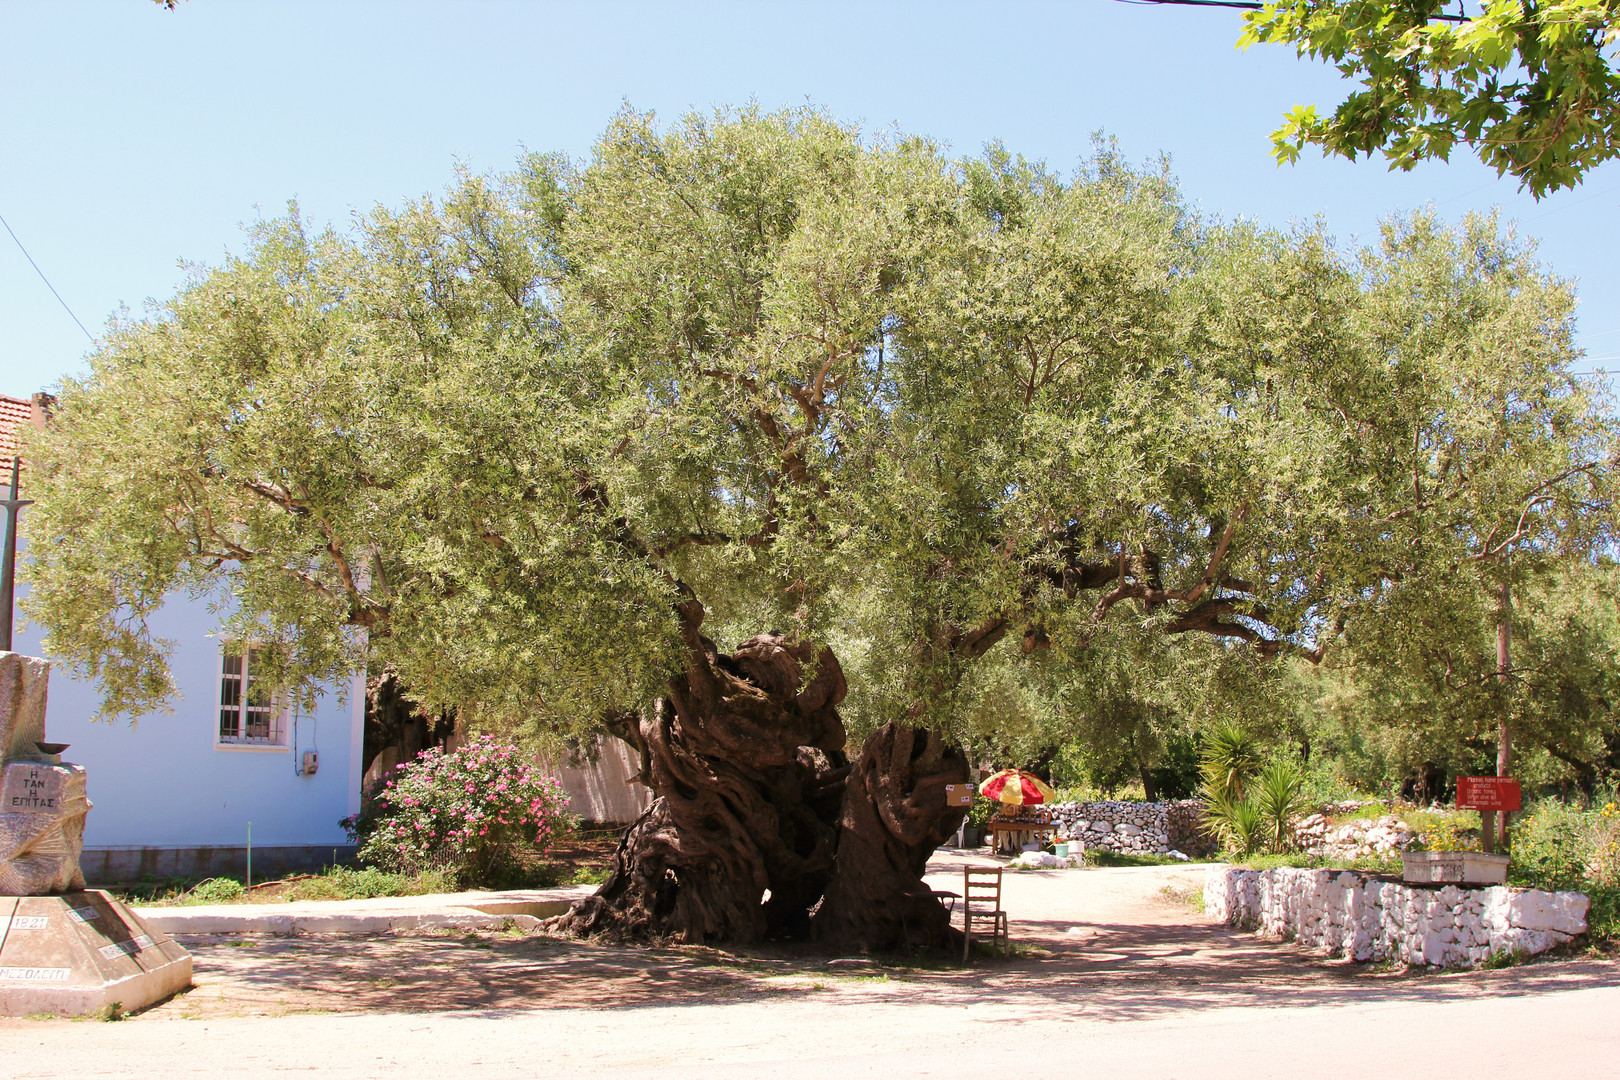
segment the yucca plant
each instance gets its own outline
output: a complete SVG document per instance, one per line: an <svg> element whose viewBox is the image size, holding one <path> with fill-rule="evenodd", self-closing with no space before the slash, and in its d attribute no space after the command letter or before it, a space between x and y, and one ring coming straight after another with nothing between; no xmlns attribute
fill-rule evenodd
<svg viewBox="0 0 1620 1080"><path fill-rule="evenodd" d="M1203 828L1220 843L1221 847L1231 856L1240 858L1253 854L1262 844L1265 832L1265 820L1259 809L1253 802L1243 799L1233 799L1206 784L1201 794L1205 804Z"/></svg>
<svg viewBox="0 0 1620 1080"><path fill-rule="evenodd" d="M1273 853L1281 853L1291 848L1293 839L1292 820L1303 808L1304 775L1298 765L1286 759L1275 759L1258 777L1253 786L1252 802L1262 822L1264 833Z"/></svg>
<svg viewBox="0 0 1620 1080"><path fill-rule="evenodd" d="M1200 753L1201 771L1206 792L1216 792L1225 800L1236 802L1245 799L1248 784L1262 768L1263 758L1259 742L1248 732L1236 724L1225 724L1206 733Z"/></svg>

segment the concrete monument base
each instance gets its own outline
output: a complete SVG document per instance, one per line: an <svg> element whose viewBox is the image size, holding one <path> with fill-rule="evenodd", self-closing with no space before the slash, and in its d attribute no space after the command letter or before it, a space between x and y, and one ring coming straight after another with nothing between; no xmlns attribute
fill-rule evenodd
<svg viewBox="0 0 1620 1080"><path fill-rule="evenodd" d="M153 931L122 903L97 889L53 895L0 897L0 1015L50 1014L66 1017L94 1015L113 1008L134 1012L191 986L192 960L189 954L164 933Z"/></svg>

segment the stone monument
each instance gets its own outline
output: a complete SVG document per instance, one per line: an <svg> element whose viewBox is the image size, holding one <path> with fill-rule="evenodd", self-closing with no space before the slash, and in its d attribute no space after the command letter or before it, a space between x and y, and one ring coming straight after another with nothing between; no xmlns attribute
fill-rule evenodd
<svg viewBox="0 0 1620 1080"><path fill-rule="evenodd" d="M86 770L59 758L66 745L46 742L45 722L49 664L40 659L0 650L0 864L0 1014L82 1016L112 1009L132 1011L161 1000L191 985L191 956L164 934L154 933L121 902L98 890L86 890L80 864L85 818L92 806L86 795Z"/></svg>

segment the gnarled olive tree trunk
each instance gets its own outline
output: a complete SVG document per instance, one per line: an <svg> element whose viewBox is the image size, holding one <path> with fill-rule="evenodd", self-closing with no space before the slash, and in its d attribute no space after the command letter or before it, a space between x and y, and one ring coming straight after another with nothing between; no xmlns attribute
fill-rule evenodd
<svg viewBox="0 0 1620 1080"><path fill-rule="evenodd" d="M853 768L844 761L845 731L836 708L848 689L835 655L768 633L747 639L728 656L697 631L705 612L694 599L680 610L688 654L684 671L649 715L621 718L611 727L642 751L643 779L657 794L653 804L622 836L607 882L557 921L565 932L643 940L749 943L771 938L808 938L812 934L832 945L884 949L900 944L902 904L913 940L935 942L950 936L944 909L930 899L917 900L927 856L960 822L963 810L945 807L944 783L966 780L967 762L932 734L890 724L868 740Z"/></svg>
<svg viewBox="0 0 1620 1080"><path fill-rule="evenodd" d="M843 777L845 732L836 708L848 688L831 650L814 651L772 632L746 640L727 656L697 632L704 609L692 600L681 611L688 648L686 670L650 715L640 718L631 738L642 749L643 777L658 797L621 840L608 881L564 918L562 927L574 933L701 942L755 942L770 936L802 936L808 926L808 913L831 877Z"/></svg>
<svg viewBox="0 0 1620 1080"><path fill-rule="evenodd" d="M852 765L846 787L833 875L813 923L814 938L831 946L877 951L912 945L950 946L956 933L951 927L949 912L922 881L929 856L960 826L966 808L946 806L946 785L968 782L969 766L965 756L932 731L891 723L869 735Z"/></svg>

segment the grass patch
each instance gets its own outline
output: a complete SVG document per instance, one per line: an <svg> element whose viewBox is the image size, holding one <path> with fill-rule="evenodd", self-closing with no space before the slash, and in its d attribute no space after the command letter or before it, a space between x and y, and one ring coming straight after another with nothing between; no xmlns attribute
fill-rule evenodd
<svg viewBox="0 0 1620 1080"><path fill-rule="evenodd" d="M1159 899L1169 906L1186 909L1202 914L1206 911L1203 889L1197 886L1164 886L1159 892Z"/></svg>
<svg viewBox="0 0 1620 1080"><path fill-rule="evenodd" d="M1085 856L1085 864L1089 867L1119 867L1170 866L1189 865L1168 855L1150 854L1121 853L1096 849L1088 849Z"/></svg>
<svg viewBox="0 0 1620 1080"><path fill-rule="evenodd" d="M361 899L454 892L467 888L494 889L546 888L573 885L601 885L611 873L611 860L619 835L618 831L590 830L567 834L545 850L526 848L517 852L511 864L491 880L469 885L457 881L451 873L434 871L402 875L364 867L332 866L318 873L294 875L275 881L256 881L250 892L240 877L228 875L204 879L179 877L149 879L108 889L120 899L135 906L173 906Z"/></svg>
<svg viewBox="0 0 1620 1080"><path fill-rule="evenodd" d="M499 888L545 888L572 885L599 885L606 881L611 873L611 865L603 865L555 863L545 863L529 867L523 872L501 882Z"/></svg>
<svg viewBox="0 0 1620 1080"><path fill-rule="evenodd" d="M835 980L842 983L886 983L891 981L891 976L885 972L853 972L827 971L818 974L817 978L821 980Z"/></svg>
<svg viewBox="0 0 1620 1080"><path fill-rule="evenodd" d="M1373 874L1402 874L1402 865L1399 856L1383 857L1370 857L1349 861L1340 859L1332 860L1299 852L1258 854L1232 862L1233 867L1251 870L1268 870L1282 868L1349 870Z"/></svg>
<svg viewBox="0 0 1620 1080"><path fill-rule="evenodd" d="M360 899L448 892L457 889L454 880L443 872L428 872L412 875L392 874L369 868L360 869L337 866L318 874L304 875L256 885L250 892L239 879L228 877L209 878L188 886L167 886L140 899L149 906L188 906L245 903L269 903Z"/></svg>
<svg viewBox="0 0 1620 1080"><path fill-rule="evenodd" d="M1532 957L1530 953L1514 949L1493 953L1480 963L1479 968L1486 970L1494 970L1517 966L1526 962Z"/></svg>

